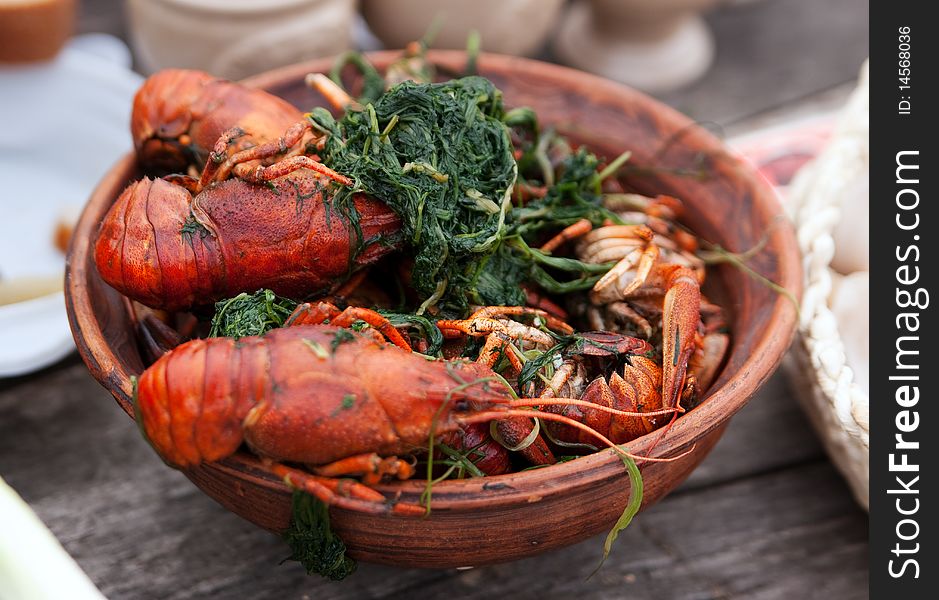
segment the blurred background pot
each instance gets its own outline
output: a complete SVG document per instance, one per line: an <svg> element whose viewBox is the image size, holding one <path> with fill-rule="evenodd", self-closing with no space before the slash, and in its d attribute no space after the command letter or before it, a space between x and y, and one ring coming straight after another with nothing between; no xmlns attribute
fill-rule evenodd
<svg viewBox="0 0 939 600"><path fill-rule="evenodd" d="M565 1L563 0L361 0L361 11L370 29L387 48L401 48L411 41L422 38L432 25L439 26L432 43L433 48L452 49L465 49L469 32L474 29L480 33L483 51L504 54L527 55L537 52L543 45Z"/></svg>
<svg viewBox="0 0 939 600"><path fill-rule="evenodd" d="M313 58L336 54L349 48L351 44L351 30L355 6L355 0L128 0L127 11L131 39L140 68L148 73L167 67L198 68L222 77L238 79L269 69Z"/></svg>
<svg viewBox="0 0 939 600"><path fill-rule="evenodd" d="M566 64L610 78L652 93L669 91L690 83L705 73L715 56L713 35L699 13L718 4L720 0L576 0L569 8L555 37L554 52Z"/></svg>
<svg viewBox="0 0 939 600"><path fill-rule="evenodd" d="M59 51L73 32L75 20L75 0L0 0L0 63L15 63L47 60L53 58Z"/></svg>

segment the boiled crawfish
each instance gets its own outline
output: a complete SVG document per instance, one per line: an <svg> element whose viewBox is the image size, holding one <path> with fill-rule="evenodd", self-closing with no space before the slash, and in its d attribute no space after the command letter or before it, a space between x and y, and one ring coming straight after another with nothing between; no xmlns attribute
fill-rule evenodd
<svg viewBox="0 0 939 600"><path fill-rule="evenodd" d="M239 179L224 180L193 195L188 188L165 180L145 178L129 185L103 219L95 244L95 261L103 280L123 294L155 309L178 310L205 304L249 290L265 287L288 297L301 297L326 289L356 269L373 262L392 249L390 242L401 226L397 216L386 205L363 194L355 194L346 214L330 204L330 178L308 169L300 169L272 179L266 186Z"/></svg>
<svg viewBox="0 0 939 600"><path fill-rule="evenodd" d="M632 347L623 347L620 367L607 374L590 374L583 355L569 354L555 368L540 392L540 408L586 423L616 443L625 443L657 429L688 408L701 391L709 387L728 345L719 309L702 298L699 287L704 277L704 263L693 254L696 240L670 223L681 211L680 201L666 196L652 199L632 194L618 194L619 209L632 208L632 212L620 214L639 225L609 225L597 228L585 219L565 228L541 247L541 251L553 253L566 244L575 241L577 258L587 263L616 263L594 286L586 312L589 325L598 330L617 331L617 320L627 326L618 330L661 344L661 364L649 358L652 347L636 339ZM555 341L543 331L504 319L491 319L492 315L535 314L558 333L570 333L569 327L541 310L487 307L464 321L440 322L441 329L488 337L479 359L493 366L497 352L525 340L544 350ZM554 462L554 456L541 450L545 441L534 435L532 421L518 418L500 422L502 437L513 444L529 439L525 457L538 464ZM589 437L565 424L547 423L547 431L558 444L588 444ZM556 396L578 397L590 404L554 404L549 400ZM522 370L518 357L511 352L503 352L514 372ZM609 413L610 407L623 413Z"/></svg>
<svg viewBox="0 0 939 600"><path fill-rule="evenodd" d="M563 422L586 431L588 426L555 414L526 410L535 400L514 398L486 365L464 361L433 361L362 334L329 325L301 325L274 330L261 337L199 339L188 342L163 355L140 376L136 388L136 415L145 436L169 465L183 469L226 458L244 443L267 462L271 471L294 487L305 490L329 504L358 511L423 514L426 508L411 504L386 502L384 496L365 484L384 478L407 479L415 473L410 463L397 457L425 448L433 435L459 432L463 427L513 416L534 416ZM364 475L363 484L336 478ZM601 445L614 445L601 434L595 434ZM311 473L284 463L305 464ZM557 402L585 404L575 398Z"/></svg>
<svg viewBox="0 0 939 600"><path fill-rule="evenodd" d="M180 310L209 303L248 290L268 288L281 295L298 298L325 291L348 275L394 249L401 222L394 212L376 199L356 193L341 206L333 206L331 186L349 186L355 182L319 163L312 141L323 140L298 110L272 94L215 78L199 71L165 70L148 79L135 98L132 128L140 163L181 169L192 160L202 159L203 168L198 175L170 175L161 180L143 179L128 186L105 216L96 239L95 259L102 278L121 293L150 307L167 310Z"/></svg>
<svg viewBox="0 0 939 600"><path fill-rule="evenodd" d="M623 226L605 226L594 229L577 238L575 253L582 261L598 263L616 261L616 265L596 283L590 295L591 306L586 311L590 326L635 333L646 339L658 337L662 345L663 395L672 404L688 383L695 389L685 392L692 396L709 388L729 344L729 336L724 332L725 324L721 309L701 294L700 287L705 278L705 262L694 253L698 247L698 239L679 226L676 220L684 209L680 201L667 195L650 198L635 194L617 194L607 198L605 204L623 219L638 224ZM686 380L688 367L692 378Z"/></svg>
<svg viewBox="0 0 939 600"><path fill-rule="evenodd" d="M217 78L198 70L166 69L158 72L147 79L135 96L131 120L131 129L139 163L146 169L167 172L182 172L191 165L201 166L207 160L217 141L226 132L235 128L244 133L236 142L237 151L276 140L292 125L303 120L303 113L288 102L267 92Z"/></svg>

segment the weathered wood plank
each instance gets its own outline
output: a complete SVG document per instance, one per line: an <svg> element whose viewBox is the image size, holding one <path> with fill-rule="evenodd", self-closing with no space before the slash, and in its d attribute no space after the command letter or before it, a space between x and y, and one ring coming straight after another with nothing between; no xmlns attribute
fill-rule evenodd
<svg viewBox="0 0 939 600"><path fill-rule="evenodd" d="M602 535L561 551L508 565L494 566L461 573L444 582L425 583L409 592L409 598L435 598L446 594L463 598L491 598L493 594L538 598L570 597L693 600L708 598L806 598L853 599L865 596L867 583L867 548L866 515L852 503L845 487L828 463L821 462L808 466L784 470L695 493L674 494L644 514L622 534L606 565L585 585L584 580L598 564Z"/></svg>
<svg viewBox="0 0 939 600"><path fill-rule="evenodd" d="M806 418L801 411L785 376L778 372L766 384L732 420L725 434L702 464L697 468L679 490L689 490L743 478L810 461L823 459L824 452Z"/></svg>

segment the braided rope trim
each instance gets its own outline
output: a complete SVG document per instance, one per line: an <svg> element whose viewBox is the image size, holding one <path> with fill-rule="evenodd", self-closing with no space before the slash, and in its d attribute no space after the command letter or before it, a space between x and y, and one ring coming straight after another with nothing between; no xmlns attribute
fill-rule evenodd
<svg viewBox="0 0 939 600"><path fill-rule="evenodd" d="M832 142L815 160L800 171L790 189L789 208L795 224L806 277L801 309L800 338L793 350L803 353L814 371L814 382L827 400L828 409L835 415L836 420L822 419L827 428L839 428L863 447L864 474L866 479L869 447L869 397L854 381L854 373L846 363L845 348L837 328L837 320L826 302L833 288L830 267L835 247L832 232L841 215L838 202L849 183L869 175L869 104L868 63L861 70L860 81L837 125Z"/></svg>

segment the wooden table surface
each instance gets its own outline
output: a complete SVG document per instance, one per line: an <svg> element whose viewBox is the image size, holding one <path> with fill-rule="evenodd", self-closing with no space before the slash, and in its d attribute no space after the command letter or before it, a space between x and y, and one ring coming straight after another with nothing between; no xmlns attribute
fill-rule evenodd
<svg viewBox="0 0 939 600"><path fill-rule="evenodd" d="M603 536L517 563L459 571L402 569L361 564L355 575L338 584L307 576L296 563L278 564L289 552L282 541L220 508L177 472L165 467L110 397L75 356L30 377L0 380L0 473L37 512L108 598L317 598L555 597L665 599L746 598L867 598L868 523L810 429L783 374L776 374L731 423L722 441L684 485L642 515L620 537L608 562L594 578L584 581L599 559ZM718 37L717 61L706 79L663 99L698 119L714 121L737 134L769 119L838 104L868 52L868 7L864 0L767 0L724 7L707 17ZM88 0L82 3L80 30L124 34L119 3Z"/></svg>

